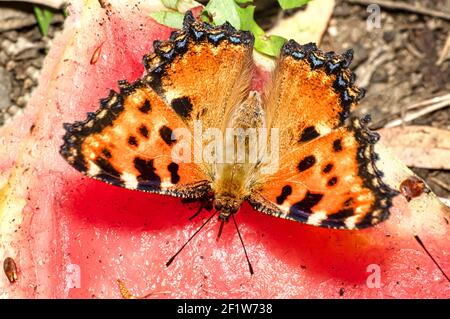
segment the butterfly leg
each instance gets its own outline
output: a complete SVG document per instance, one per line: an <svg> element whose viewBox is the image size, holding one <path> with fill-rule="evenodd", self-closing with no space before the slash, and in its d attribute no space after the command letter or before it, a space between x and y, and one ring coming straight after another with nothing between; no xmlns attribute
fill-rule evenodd
<svg viewBox="0 0 450 319"><path fill-rule="evenodd" d="M197 216L203 211L203 209L207 210L209 212L212 210L213 206L213 201L214 197L212 195L208 194L207 196L199 198L184 198L181 200L183 204L187 204L197 202L199 202L199 206L197 210L192 216L187 219L192 220Z"/></svg>

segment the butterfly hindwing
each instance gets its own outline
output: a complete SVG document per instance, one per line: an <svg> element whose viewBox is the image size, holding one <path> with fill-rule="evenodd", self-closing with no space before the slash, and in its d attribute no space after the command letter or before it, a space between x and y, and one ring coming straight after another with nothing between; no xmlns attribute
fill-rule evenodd
<svg viewBox="0 0 450 319"><path fill-rule="evenodd" d="M364 94L364 90L354 86L355 77L349 68L352 57L352 50L339 55L332 52L324 53L313 44L300 45L292 40L284 45L270 84L264 98L269 128L278 128L280 139L280 169L272 175L263 175L260 185L256 187L249 200L255 209L277 216L323 227L353 229L364 228L378 223L387 218L395 192L381 181L382 174L376 167L375 163L377 158L373 148L377 135L366 128L367 118L362 121L355 119L348 123L351 112Z"/></svg>
<svg viewBox="0 0 450 319"><path fill-rule="evenodd" d="M350 125L337 129L326 135L313 140L308 143L298 146L280 158L280 168L274 175L266 177L263 184L249 200L255 209L280 217L294 220L321 227L355 229L368 227L382 221L388 217L388 210L392 203L391 199L395 193L380 180L381 172L375 167L376 155L373 149L373 145L377 140L377 134L369 131L359 120L353 119Z"/></svg>
<svg viewBox="0 0 450 319"><path fill-rule="evenodd" d="M64 125L67 131L60 152L67 161L78 170L89 176L111 184L127 188L186 197L200 197L209 190L207 179L195 163L177 163L173 161L171 151L178 141L172 129L185 126L182 120L165 103L158 94L142 82L138 81L132 85L121 82L122 89L120 94L112 91L107 99L101 100L101 107L97 112L88 114L87 121Z"/></svg>

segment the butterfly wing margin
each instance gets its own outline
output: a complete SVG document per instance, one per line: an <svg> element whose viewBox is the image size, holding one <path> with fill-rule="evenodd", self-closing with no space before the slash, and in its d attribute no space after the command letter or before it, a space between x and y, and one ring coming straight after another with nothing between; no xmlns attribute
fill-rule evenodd
<svg viewBox="0 0 450 319"><path fill-rule="evenodd" d="M208 178L197 164L174 161L171 150L184 139L190 136L176 136L173 132L178 128L187 128L181 119L165 103L160 96L144 83L139 80L132 85L123 81L118 84L122 88L120 93L111 91L108 98L101 100L100 107L95 113L89 113L86 121L69 124L65 124L66 133L63 138L64 142L60 149L60 153L66 160L70 164L79 171L88 176L107 183L126 188L175 196L196 198L204 196L210 189L210 183Z"/></svg>
<svg viewBox="0 0 450 319"><path fill-rule="evenodd" d="M252 55L254 38L250 32L238 31L228 23L218 26L213 26L194 19L191 12L187 12L184 19L183 29L172 33L168 41L154 41L155 52L144 57L144 63L147 72L146 81L172 108L193 131L194 120L200 120L203 128L225 128L227 115L246 98L247 98L253 70L253 64Z"/></svg>
<svg viewBox="0 0 450 319"><path fill-rule="evenodd" d="M329 228L348 229L360 229L372 226L388 218L389 214L389 209L392 205L392 199L397 193L381 181L382 173L377 168L375 164L377 156L374 150L374 144L378 139L378 135L368 130L365 126L366 122L353 119L350 125L337 129L330 133L295 148L280 159L281 166L277 173L263 178L264 183L255 188L254 192L248 200L252 207L259 211L279 217L299 221L307 224Z"/></svg>
<svg viewBox="0 0 450 319"><path fill-rule="evenodd" d="M268 127L279 128L280 142L280 152L308 142L313 139L326 134L343 125L358 102L364 95L364 90L354 86L355 76L349 69L353 54L351 49L341 55L330 52L325 53L312 43L301 45L290 39L283 47L270 83L264 95L264 104L267 116Z"/></svg>
<svg viewBox="0 0 450 319"><path fill-rule="evenodd" d="M168 41L154 41L154 53L144 56L146 75L131 86L122 82L120 95L112 91L109 97L101 102L101 107L97 112L89 114L86 121L64 126L67 131L60 152L70 164L88 176L116 185L127 188L185 197L201 197L210 190L211 173L207 165L190 163L180 164L173 162L170 149L177 143L170 138L175 128L187 128L192 134L194 130L194 120L200 120L205 129L209 127L224 128L226 115L247 96L251 78L253 37L250 33L237 31L229 23L216 27L195 20L189 11L185 16L183 30L173 32ZM141 109L149 107L152 111L143 115ZM134 121L142 118L141 124ZM115 140L120 146L114 144Z"/></svg>

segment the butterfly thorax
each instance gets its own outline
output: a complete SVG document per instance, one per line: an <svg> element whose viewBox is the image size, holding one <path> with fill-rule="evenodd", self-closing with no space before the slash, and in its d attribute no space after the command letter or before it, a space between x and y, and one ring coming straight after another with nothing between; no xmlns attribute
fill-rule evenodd
<svg viewBox="0 0 450 319"><path fill-rule="evenodd" d="M246 179L246 174L242 165L238 164L222 164L217 179L212 185L214 193L214 207L219 213L219 219L227 221L229 217L237 212L248 193L245 185Z"/></svg>

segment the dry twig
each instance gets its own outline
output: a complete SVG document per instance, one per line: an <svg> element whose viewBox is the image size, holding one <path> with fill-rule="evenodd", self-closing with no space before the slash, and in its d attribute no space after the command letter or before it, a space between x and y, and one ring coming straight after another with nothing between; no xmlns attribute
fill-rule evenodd
<svg viewBox="0 0 450 319"><path fill-rule="evenodd" d="M16 1L19 2L29 2L33 3L37 5L41 5L49 7L56 9L58 9L62 8L65 3L70 2L66 0L23 0L21 1Z"/></svg>
<svg viewBox="0 0 450 319"><path fill-rule="evenodd" d="M376 4L386 9L407 11L413 13L430 16L450 21L450 13L435 10L422 7L418 7L404 2L393 1L381 0L347 0L347 2L356 4L365 5Z"/></svg>
<svg viewBox="0 0 450 319"><path fill-rule="evenodd" d="M413 120L424 115L445 107L450 105L450 94L443 94L445 95L438 96L422 101L412 104L404 108L406 114L402 114L401 118L399 119L392 120L384 125L382 125L382 122L374 123L372 127L383 127L387 128L397 126L402 124ZM407 116L406 112L417 109L422 107L422 109L408 115ZM402 112L398 112L393 115L397 116Z"/></svg>
<svg viewBox="0 0 450 319"><path fill-rule="evenodd" d="M359 86L366 88L370 85L370 81L374 73L379 67L385 63L394 59L394 54L389 52L385 52L385 50L381 47L380 47L373 50L369 57L368 61L362 65L357 69L357 75L359 79Z"/></svg>
<svg viewBox="0 0 450 319"><path fill-rule="evenodd" d="M449 192L450 192L450 185L447 184L435 177L429 177L429 180L433 182L439 186L440 187L444 189Z"/></svg>
<svg viewBox="0 0 450 319"><path fill-rule="evenodd" d="M450 105L450 99L448 99L443 101L436 103L431 104L417 111L406 114L399 119L394 120L389 122L383 127L387 128L394 127L414 120L425 115L446 107Z"/></svg>
<svg viewBox="0 0 450 319"><path fill-rule="evenodd" d="M449 35L448 35L445 43L443 48L440 53L439 58L436 63L436 65L440 65L448 58L448 54L450 49L450 32Z"/></svg>

